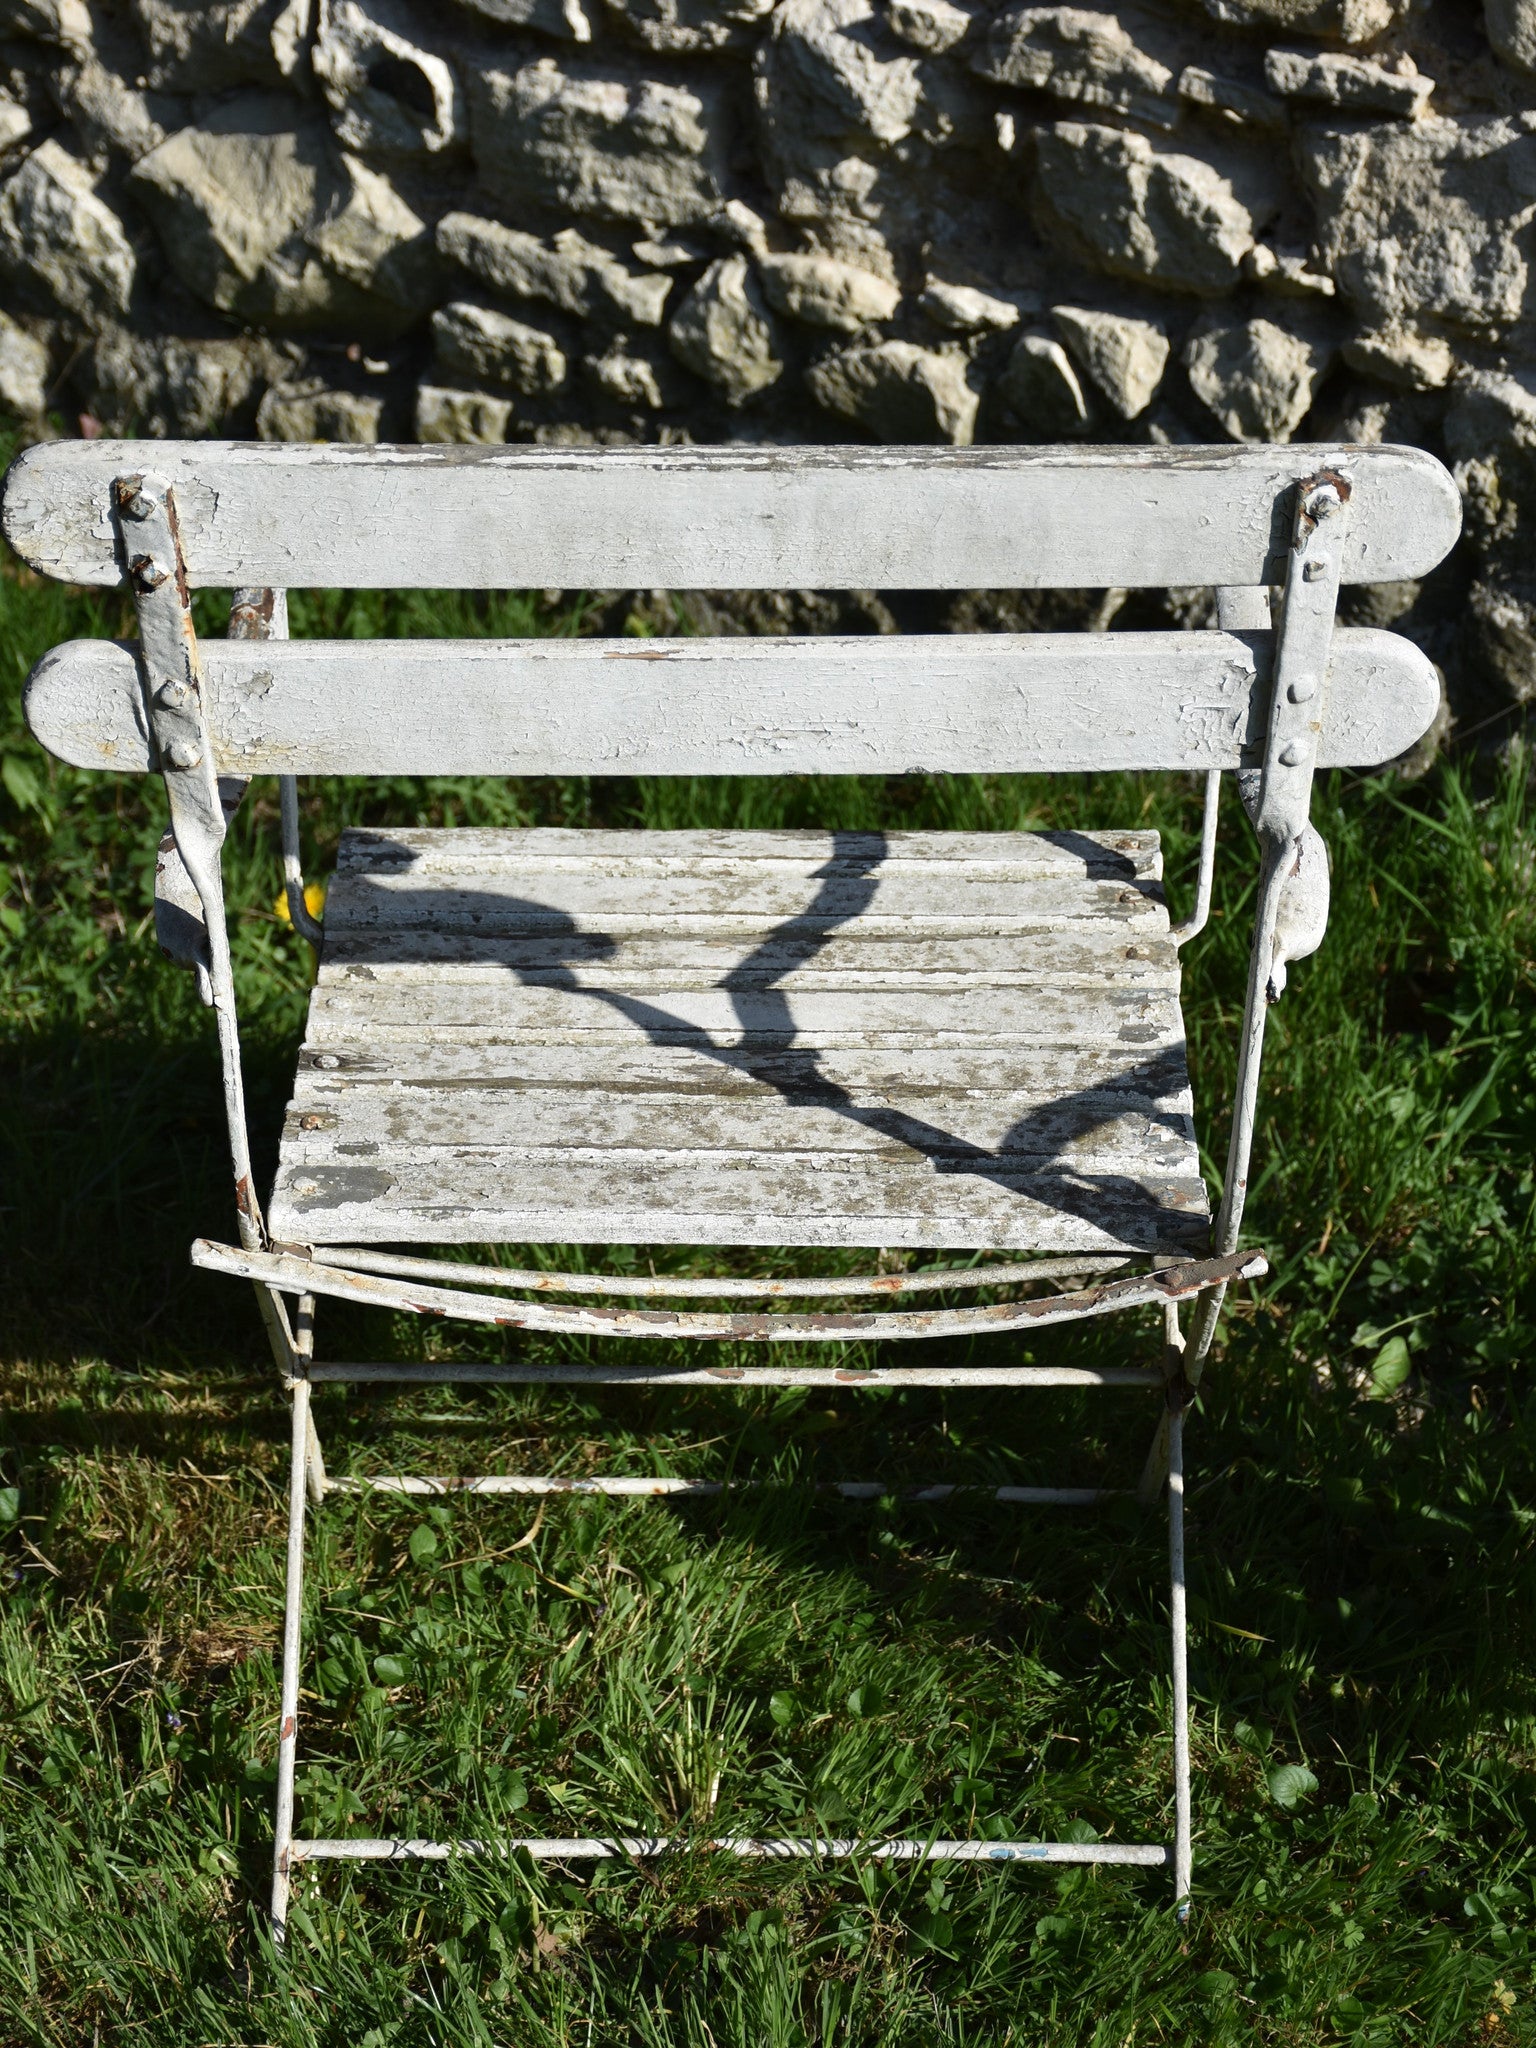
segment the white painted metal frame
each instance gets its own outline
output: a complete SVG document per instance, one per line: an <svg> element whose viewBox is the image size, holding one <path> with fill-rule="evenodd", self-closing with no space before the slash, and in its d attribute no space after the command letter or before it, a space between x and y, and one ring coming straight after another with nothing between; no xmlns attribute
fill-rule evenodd
<svg viewBox="0 0 1536 2048"><path fill-rule="evenodd" d="M1266 1008L1283 989L1286 963L1316 946L1326 917L1326 873L1308 816L1318 760L1376 758L1365 685L1350 693L1361 729L1328 727L1324 712L1340 577L1420 574L1449 549L1460 513L1448 477L1415 450L1271 450L478 452L472 494L447 451L97 445L32 451L8 479L4 521L13 545L50 574L132 585L141 633L132 672L109 646L60 650L36 672L27 703L36 730L65 758L162 770L177 852L206 933L193 957L218 1023L241 1246L197 1243L196 1264L251 1279L293 1405L272 1918L279 1939L299 1864L511 1853L563 1860L709 1848L747 1857L1172 1865L1180 1915L1191 1895L1191 1824L1183 1509L1183 1430L1229 1281L1265 1271L1262 1254L1237 1252L1254 1127ZM640 1279L502 1271L345 1247L272 1245L252 1182L219 854L242 774L279 772L285 888L293 925L318 951L322 932L305 904L294 773L356 763L313 747L273 678L302 677L297 702L317 702L316 650L283 648L289 583L562 583L575 546L597 582L723 585L1218 583L1223 641L1181 642L1184 659L1248 663L1243 706L1258 683L1252 664L1270 629L1268 584L1284 584L1283 610L1260 715L1262 766L1243 779L1263 858L1226 1177L1211 1258L1125 1275L1127 1259L1081 1256L833 1282ZM1028 1842L581 1838L512 1841L300 1840L293 1832L306 1507L336 1493L711 1497L731 1489L717 1482L619 1478L327 1476L310 1408L313 1383L1145 1385L1163 1390L1163 1417L1140 1482L1145 1501L1168 1485L1175 1812L1174 1845ZM1160 1368L839 1368L328 1364L313 1360L314 1298L322 1294L481 1323L571 1332L800 1342L1009 1330L1160 1304L1165 1342ZM1071 1281L1077 1290L971 1310L728 1313L547 1304L540 1296L835 1298ZM1207 768L1197 901L1173 942L1195 937L1209 917L1221 768L1239 766L1249 711L1229 709L1179 761ZM1362 634L1340 639L1337 658L1402 672L1400 719L1423 730L1434 710L1399 642L1367 651ZM229 643L205 660L191 628L188 581L238 583ZM1010 688L1042 657L1101 667L1118 653L1109 635L1088 649L1013 645ZM866 656L825 644L747 650L766 672ZM997 1503L1087 1505L1093 1489L990 1488ZM248 716L255 667L288 737L267 739ZM707 676L708 642L644 650ZM593 554L590 482L596 471L615 494ZM1166 743L1133 726L1124 737L1137 766L1155 766ZM869 483L880 487L880 566L870 566ZM947 651L984 675L997 646ZM613 656L585 646L556 653L581 667ZM836 1486L845 1499L879 1495L877 1481ZM267 485L263 512L245 509L253 478ZM943 1501L966 1488L916 1488L913 1499ZM1188 1342L1179 1330L1179 1300L1196 1303ZM607 765L630 770L636 749L621 742Z"/></svg>

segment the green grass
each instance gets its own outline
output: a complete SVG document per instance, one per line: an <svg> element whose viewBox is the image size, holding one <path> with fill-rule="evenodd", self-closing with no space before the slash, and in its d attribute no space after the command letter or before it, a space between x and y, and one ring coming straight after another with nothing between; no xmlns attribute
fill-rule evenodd
<svg viewBox="0 0 1536 2048"><path fill-rule="evenodd" d="M1274 1012L1249 1237L1273 1252L1273 1279L1234 1304L1190 1439L1197 1911L1181 1931L1160 1873L764 1868L705 1860L575 1871L483 1865L325 1873L302 1884L286 1960L266 1940L286 1419L248 1292L188 1270L188 1239L231 1232L209 1018L152 943L148 885L164 800L156 787L62 770L24 736L18 690L32 659L63 636L124 630L118 600L40 586L8 569L0 583L4 1276L0 1797L0 2043L433 2043L1517 2043L1533 2034L1532 1404L1535 844L1521 757L1496 776L1330 782L1316 806L1336 864L1333 929ZM306 1831L882 1830L1165 1837L1170 1825L1162 1515L829 1505L783 1489L714 1505L331 1502L312 1522L300 1806ZM316 1409L334 1469L546 1469L1128 1480L1154 1421L1150 1396L665 1392L323 1390ZM1176 904L1189 899L1200 792L1180 779L929 781L318 784L305 802L315 872L349 821L1160 826ZM259 787L235 827L229 883L257 1132L268 1164L307 987L304 950L276 916L275 798ZM1255 862L1235 801L1226 814L1215 920L1186 963L1197 1099L1218 1179ZM521 599L319 597L294 606L298 632L574 630L581 617ZM451 1332L325 1308L322 1350L449 1356ZM1039 1340L1034 1356L1145 1361L1153 1331L1133 1322Z"/></svg>

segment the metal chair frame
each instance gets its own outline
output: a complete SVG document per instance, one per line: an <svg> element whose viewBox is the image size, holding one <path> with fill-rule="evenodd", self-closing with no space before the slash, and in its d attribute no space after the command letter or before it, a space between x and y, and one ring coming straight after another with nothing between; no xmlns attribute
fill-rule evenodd
<svg viewBox="0 0 1536 2048"><path fill-rule="evenodd" d="M145 720L171 809L156 898L163 942L196 968L218 1032L240 1245L196 1243L194 1264L250 1279L291 1407L291 1448L271 1924L281 1940L295 1871L303 1864L525 1851L537 1858L643 1857L700 1846L744 1856L1171 1866L1178 1913L1189 1911L1192 1858L1184 1518L1184 1426L1206 1368L1227 1284L1267 1271L1262 1253L1239 1251L1267 1010L1284 985L1286 962L1314 948L1326 917L1326 865L1308 816L1352 493L1350 477L1295 450L1283 585L1260 766L1240 778L1262 855L1223 1193L1208 1259L1158 1259L1126 1276L1129 1257L1081 1255L829 1281L650 1278L503 1271L353 1248L275 1244L268 1235L252 1172L220 855L241 782L220 774L191 609L175 486L156 472L154 447L119 468L112 486L113 543L135 599ZM300 1839L294 1832L306 1512L337 1492L698 1497L726 1490L715 1482L604 1477L578 1481L532 1476L335 1478L327 1474L311 1407L311 1387L328 1382L682 1384L1143 1385L1158 1391L1161 1414L1137 1491L1150 1504L1167 1485L1175 1823L1171 1847L1158 1843L621 1837L471 1841ZM867 1371L778 1365L670 1370L633 1366L326 1363L314 1357L315 1300L322 1295L482 1324L585 1333L807 1343L1018 1330L1157 1304L1163 1311L1162 1358L1146 1368L876 1366ZM1076 1287L987 1307L805 1313L783 1303L1067 1281ZM305 903L296 777L279 773L284 883L292 923L319 955L324 933ZM1199 935L1210 913L1221 769L1208 770L1194 912L1170 933L1178 946ZM286 638L286 599L280 588L237 589L229 629L231 638ZM1271 628L1270 590L1252 584L1218 589L1219 626L1230 633ZM1090 1504L1092 1489L1004 1487L989 1491L999 1503ZM693 1311L673 1304L699 1297L766 1301L765 1309ZM590 1306L583 1296L633 1297L662 1307ZM886 1490L876 1482L841 1485L844 1497L873 1497ZM940 1484L915 1496L940 1501L957 1490ZM1187 1334L1178 1314L1184 1300L1195 1304Z"/></svg>

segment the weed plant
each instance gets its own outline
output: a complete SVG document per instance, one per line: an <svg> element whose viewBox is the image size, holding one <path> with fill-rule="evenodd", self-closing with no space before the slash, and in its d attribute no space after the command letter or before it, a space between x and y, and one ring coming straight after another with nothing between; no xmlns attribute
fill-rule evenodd
<svg viewBox="0 0 1536 2048"><path fill-rule="evenodd" d="M42 585L9 563L0 582L4 1275L0 1629L0 2044L263 2043L385 2048L632 2044L1506 2044L1532 2039L1532 1340L1536 1070L1531 816L1520 754L1489 779L1450 765L1419 785L1334 777L1316 797L1335 872L1330 937L1273 1012L1248 1238L1270 1249L1273 1277L1233 1302L1189 1443L1197 1851L1195 1915L1181 1930L1161 1872L742 1864L708 1856L651 1865L329 1867L301 1881L284 1956L266 1937L287 1419L248 1291L188 1269L191 1236L232 1234L212 1030L188 979L156 954L148 893L164 798L155 784L62 769L26 737L19 691L33 659L64 637L127 631L120 598ZM1163 1515L832 1502L782 1487L705 1504L331 1501L311 1519L299 1822L304 1833L883 1832L1166 1839L1171 1825ZM315 1408L333 1470L523 1470L1131 1482L1156 1416L1147 1393L1047 1394L402 1389L320 1389ZM1200 791L1184 778L314 783L304 795L308 865L320 877L348 823L1160 827L1176 908L1190 898ZM269 1171L310 969L280 914L274 792L257 784L235 823L227 865L255 1129ZM1207 1173L1219 1185L1255 869L1252 835L1228 802L1211 927L1186 955L1186 1003ZM575 632L583 609L522 597L319 595L293 601L299 634ZM486 1355L483 1336L322 1305L320 1349L334 1356ZM1128 1320L1038 1338L1032 1356L1145 1363L1156 1328ZM646 1262L645 1249L531 1257ZM787 1254L740 1254L740 1270L785 1270Z"/></svg>

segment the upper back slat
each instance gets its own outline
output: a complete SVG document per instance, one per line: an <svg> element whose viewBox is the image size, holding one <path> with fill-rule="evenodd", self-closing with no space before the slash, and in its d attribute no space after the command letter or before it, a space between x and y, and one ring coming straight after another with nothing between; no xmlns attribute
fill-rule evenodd
<svg viewBox="0 0 1536 2048"><path fill-rule="evenodd" d="M53 578L106 586L122 580L108 499L114 477L150 469L174 484L190 583L201 586L487 588L1070 588L1261 584L1282 580L1296 483L1324 468L1344 475L1353 490L1343 580L1387 583L1422 576L1445 556L1460 533L1460 497L1444 467L1419 449L1383 446L1025 449L727 448L550 449L95 441L60 441L30 448L8 472L3 505L4 534L23 561Z"/></svg>

